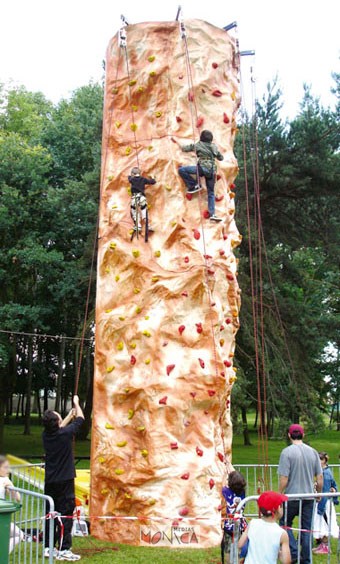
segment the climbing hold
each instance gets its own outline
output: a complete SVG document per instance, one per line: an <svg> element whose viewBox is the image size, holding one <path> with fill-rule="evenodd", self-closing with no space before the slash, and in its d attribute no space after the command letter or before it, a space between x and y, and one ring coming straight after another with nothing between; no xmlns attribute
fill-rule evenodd
<svg viewBox="0 0 340 564"><path fill-rule="evenodd" d="M219 90L217 89L213 91L212 94L212 95L216 97L220 97L222 96L222 92Z"/></svg>
<svg viewBox="0 0 340 564"><path fill-rule="evenodd" d="M231 94L231 97L234 102L236 98L236 94L234 90Z"/></svg>
<svg viewBox="0 0 340 564"><path fill-rule="evenodd" d="M134 79L133 79L129 81L128 84L130 86L132 86L136 84L138 82Z"/></svg>
<svg viewBox="0 0 340 564"><path fill-rule="evenodd" d="M111 242L109 246L111 247L109 248L114 250L116 248L117 244L114 242Z"/></svg>
<svg viewBox="0 0 340 564"><path fill-rule="evenodd" d="M227 323L225 324L229 324L233 321L229 318L226 318L225 322Z"/></svg>
<svg viewBox="0 0 340 564"><path fill-rule="evenodd" d="M136 131L138 127L137 124L133 123L130 125L130 129L134 132Z"/></svg>
<svg viewBox="0 0 340 564"><path fill-rule="evenodd" d="M164 341L162 344L163 347L166 347L168 345L168 341Z"/></svg>
<svg viewBox="0 0 340 564"><path fill-rule="evenodd" d="M184 74L183 76L182 74L177 77L181 80L184 78Z"/></svg>
<svg viewBox="0 0 340 564"><path fill-rule="evenodd" d="M209 480L209 486L211 490L215 485L215 481L212 479Z"/></svg>
<svg viewBox="0 0 340 564"><path fill-rule="evenodd" d="M109 309L105 310L105 313L109 313L113 311L112 309Z"/></svg>
<svg viewBox="0 0 340 564"><path fill-rule="evenodd" d="M178 444L177 442L174 442L170 443L170 447L173 451L174 450L178 449Z"/></svg>
<svg viewBox="0 0 340 564"><path fill-rule="evenodd" d="M209 397L213 397L216 393L216 391L214 390L208 390L208 393Z"/></svg>
<svg viewBox="0 0 340 564"><path fill-rule="evenodd" d="M210 217L210 214L208 210L204 210L203 212L203 216L206 220L207 219Z"/></svg>
<svg viewBox="0 0 340 564"><path fill-rule="evenodd" d="M116 446L121 448L126 446L127 445L127 441L125 440L123 441L119 441L121 442L116 443Z"/></svg>
<svg viewBox="0 0 340 564"><path fill-rule="evenodd" d="M226 367L228 368L232 366L232 363L228 360L226 360L223 362Z"/></svg>
<svg viewBox="0 0 340 564"><path fill-rule="evenodd" d="M179 515L182 517L184 517L188 515L189 514L189 510L188 507L183 507L183 508L179 510Z"/></svg>
<svg viewBox="0 0 340 564"><path fill-rule="evenodd" d="M181 478L181 479L186 480L188 480L190 476L190 473L186 473L182 475Z"/></svg>
<svg viewBox="0 0 340 564"><path fill-rule="evenodd" d="M168 365L166 368L167 375L169 376L170 374L173 370L175 368L175 364L170 364L172 365Z"/></svg>
<svg viewBox="0 0 340 564"><path fill-rule="evenodd" d="M154 253L155 258L156 257L160 257L161 255L161 251L160 250L156 250Z"/></svg>
<svg viewBox="0 0 340 564"><path fill-rule="evenodd" d="M149 320L150 318L148 315L144 317L145 320Z"/></svg>
<svg viewBox="0 0 340 564"><path fill-rule="evenodd" d="M141 313L142 309L140 306L137 306L135 310L136 314L137 314Z"/></svg>
<svg viewBox="0 0 340 564"><path fill-rule="evenodd" d="M218 64L215 62L212 63L212 68L216 69L217 67L218 69Z"/></svg>
<svg viewBox="0 0 340 564"><path fill-rule="evenodd" d="M136 294L140 293L141 289L136 287L137 288L133 288L135 289L133 290L135 294Z"/></svg>
<svg viewBox="0 0 340 564"><path fill-rule="evenodd" d="M150 336L151 338L151 334L148 330L144 330L143 333L143 335L149 338Z"/></svg>
<svg viewBox="0 0 340 564"><path fill-rule="evenodd" d="M117 283L120 279L120 276L118 275L115 276L115 280Z"/></svg>
<svg viewBox="0 0 340 564"><path fill-rule="evenodd" d="M190 201L192 200L192 194L190 193L186 193L186 199Z"/></svg>
<svg viewBox="0 0 340 564"><path fill-rule="evenodd" d="M162 116L162 112L160 111L156 111L155 113L155 117L158 118Z"/></svg>
<svg viewBox="0 0 340 564"><path fill-rule="evenodd" d="M156 76L156 72L155 71L151 71L149 74L151 78L152 77Z"/></svg>
<svg viewBox="0 0 340 564"><path fill-rule="evenodd" d="M224 196L222 193L220 196L215 196L215 201L218 202L223 200Z"/></svg>
<svg viewBox="0 0 340 564"><path fill-rule="evenodd" d="M144 361L146 365L150 364L151 360L152 359L148 358Z"/></svg>
<svg viewBox="0 0 340 564"><path fill-rule="evenodd" d="M185 325L180 325L182 326L179 326L178 330L180 335L182 335L185 329Z"/></svg>
<svg viewBox="0 0 340 564"><path fill-rule="evenodd" d="M199 240L201 236L200 232L196 229L193 229L193 234L195 239L198 240Z"/></svg>
<svg viewBox="0 0 340 564"><path fill-rule="evenodd" d="M127 148L126 146L125 153L127 156L131 154L132 150L132 149L129 145Z"/></svg>
<svg viewBox="0 0 340 564"><path fill-rule="evenodd" d="M140 94L141 93L144 92L145 88L143 86L139 86L137 90Z"/></svg>
<svg viewBox="0 0 340 564"><path fill-rule="evenodd" d="M223 371L219 373L221 374L220 375L223 377L225 377L225 372Z"/></svg>
<svg viewBox="0 0 340 564"><path fill-rule="evenodd" d="M203 359L199 358L198 360L201 367L203 370L205 367L205 363Z"/></svg>
<svg viewBox="0 0 340 564"><path fill-rule="evenodd" d="M138 112L138 107L136 105L132 105L131 107L132 111L136 112L137 110Z"/></svg>
<svg viewBox="0 0 340 564"><path fill-rule="evenodd" d="M194 399L196 397L197 393L195 392L190 392L190 394Z"/></svg>
<svg viewBox="0 0 340 564"><path fill-rule="evenodd" d="M121 126L123 124L119 121L115 121L115 125L118 130Z"/></svg>
<svg viewBox="0 0 340 564"><path fill-rule="evenodd" d="M182 118L180 116L176 116L176 120L177 122L178 123L182 122Z"/></svg>
<svg viewBox="0 0 340 564"><path fill-rule="evenodd" d="M235 190L236 189L236 185L233 183L231 183L229 187L231 191L232 190Z"/></svg>
<svg viewBox="0 0 340 564"><path fill-rule="evenodd" d="M115 366L110 366L106 368L106 372L109 373L111 373L115 368Z"/></svg>
<svg viewBox="0 0 340 564"><path fill-rule="evenodd" d="M222 177L219 173L218 175L217 173L216 178L217 181L221 179Z"/></svg>
<svg viewBox="0 0 340 564"><path fill-rule="evenodd" d="M150 145L147 147L148 151L152 151L153 150L153 146L151 145Z"/></svg>
<svg viewBox="0 0 340 564"><path fill-rule="evenodd" d="M128 412L128 420L131 420L133 418L134 414L135 413L133 409L129 409Z"/></svg>
<svg viewBox="0 0 340 564"><path fill-rule="evenodd" d="M109 489L105 488L104 487L101 491L102 496L103 495L107 495L109 493Z"/></svg>
<svg viewBox="0 0 340 564"><path fill-rule="evenodd" d="M159 279L159 277L157 276L153 276L151 279L152 282L154 283L158 281Z"/></svg>
<svg viewBox="0 0 340 564"><path fill-rule="evenodd" d="M220 452L217 453L217 454L220 461L223 462L224 462L224 455Z"/></svg>
<svg viewBox="0 0 340 564"><path fill-rule="evenodd" d="M138 258L140 255L140 251L138 249L134 249L132 252L132 255L135 257L133 258Z"/></svg>
<svg viewBox="0 0 340 564"><path fill-rule="evenodd" d="M117 345L117 350L122 351L124 347L124 343L123 342L119 342Z"/></svg>
<svg viewBox="0 0 340 564"><path fill-rule="evenodd" d="M137 431L141 432L145 431L145 426L142 425L142 426L137 427Z"/></svg>
<svg viewBox="0 0 340 564"><path fill-rule="evenodd" d="M231 274L227 274L226 277L229 281L233 281L234 279L233 275Z"/></svg>
<svg viewBox="0 0 340 564"><path fill-rule="evenodd" d="M203 255L206 260L209 260L213 258L211 255L205 254Z"/></svg>
<svg viewBox="0 0 340 564"><path fill-rule="evenodd" d="M188 297L188 292L186 291L184 291L180 294L184 297Z"/></svg>
<svg viewBox="0 0 340 564"><path fill-rule="evenodd" d="M118 93L118 89L119 88L115 87L114 88L113 87L111 91L112 93L113 94L117 94Z"/></svg>
<svg viewBox="0 0 340 564"><path fill-rule="evenodd" d="M185 255L184 260L185 263L189 263L189 258L190 257L186 256Z"/></svg>
<svg viewBox="0 0 340 564"><path fill-rule="evenodd" d="M202 457L203 455L203 450L198 447L196 447L196 452L198 456Z"/></svg>
<svg viewBox="0 0 340 564"><path fill-rule="evenodd" d="M106 423L105 425L105 429L112 430L114 430L115 429L113 425L109 423Z"/></svg>
<svg viewBox="0 0 340 564"><path fill-rule="evenodd" d="M196 127L199 128L203 125L204 121L204 119L201 115L199 118L198 116L196 123Z"/></svg>
<svg viewBox="0 0 340 564"><path fill-rule="evenodd" d="M220 331L223 331L224 330L224 326L222 324L220 327Z"/></svg>
<svg viewBox="0 0 340 564"><path fill-rule="evenodd" d="M226 240L228 239L228 236L225 232L223 235L223 239Z"/></svg>
<svg viewBox="0 0 340 564"><path fill-rule="evenodd" d="M228 115L225 113L223 113L223 121L226 125L227 124L230 122Z"/></svg>
<svg viewBox="0 0 340 564"><path fill-rule="evenodd" d="M215 274L215 270L211 268L209 269L207 269L207 273L210 275L214 275Z"/></svg>
<svg viewBox="0 0 340 564"><path fill-rule="evenodd" d="M145 459L148 455L148 450L146 449L142 449L141 452L141 454Z"/></svg>
<svg viewBox="0 0 340 564"><path fill-rule="evenodd" d="M168 398L169 397L165 396L159 400L159 404L161 405L165 405L167 404L167 400Z"/></svg>
<svg viewBox="0 0 340 564"><path fill-rule="evenodd" d="M98 460L99 463L102 464L107 460L103 457L99 457Z"/></svg>
<svg viewBox="0 0 340 564"><path fill-rule="evenodd" d="M188 94L188 100L191 102L195 101L194 100L194 96L193 92L190 91Z"/></svg>
<svg viewBox="0 0 340 564"><path fill-rule="evenodd" d="M150 62L153 62L154 61L156 57L153 55L152 55L148 57L148 61Z"/></svg>
<svg viewBox="0 0 340 564"><path fill-rule="evenodd" d="M171 191L172 187L171 189L171 185L170 187L167 183L165 186L165 187L167 191Z"/></svg>
<svg viewBox="0 0 340 564"><path fill-rule="evenodd" d="M117 468L116 470L115 468L115 473L116 475L120 475L124 474L125 471L123 469Z"/></svg>
<svg viewBox="0 0 340 564"><path fill-rule="evenodd" d="M133 349L137 348L136 347L136 343L130 343L130 347Z"/></svg>
<svg viewBox="0 0 340 564"><path fill-rule="evenodd" d="M225 251L222 249L220 249L219 252L220 256L224 256L225 255Z"/></svg>
<svg viewBox="0 0 340 564"><path fill-rule="evenodd" d="M197 323L195 324L196 326L197 333L201 334L203 331L202 323Z"/></svg>
<svg viewBox="0 0 340 564"><path fill-rule="evenodd" d="M130 494L126 493L125 492L124 497L127 499L132 499L132 496Z"/></svg>
<svg viewBox="0 0 340 564"><path fill-rule="evenodd" d="M235 196L234 192L230 192L229 197L230 195L230 199L236 198L235 197Z"/></svg>

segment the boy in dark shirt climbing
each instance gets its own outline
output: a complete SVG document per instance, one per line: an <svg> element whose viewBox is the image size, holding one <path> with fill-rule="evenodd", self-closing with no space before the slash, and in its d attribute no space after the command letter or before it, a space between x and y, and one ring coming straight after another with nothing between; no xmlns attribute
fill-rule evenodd
<svg viewBox="0 0 340 564"><path fill-rule="evenodd" d="M130 208L131 216L134 222L134 231L141 230L141 221L145 221L146 217L147 205L147 200L145 196L145 185L154 185L156 182L156 180L152 178L146 178L141 175L141 170L137 167L132 167L131 173L128 177L131 187L131 201ZM137 224L137 211L139 207L140 212L138 215L138 227ZM149 224L148 230L151 231L153 230Z"/></svg>
<svg viewBox="0 0 340 564"><path fill-rule="evenodd" d="M54 499L55 510L67 518L62 519L63 529L57 520L55 520L55 532L59 532L54 539L59 542L59 550L54 548L53 555L57 560L68 561L75 561L80 560L80 556L75 554L71 551L72 543L72 536L73 514L75 506L75 487L74 480L76 475L73 451L73 439L77 432L84 422L84 416L80 406L78 396L74 396L73 401L74 407L63 420L58 412L49 410L45 411L43 418L44 431L42 435L45 457L45 484L44 493ZM47 521L45 532L45 557L50 557L49 542L49 522Z"/></svg>
<svg viewBox="0 0 340 564"><path fill-rule="evenodd" d="M215 215L215 188L216 166L215 159L222 161L224 157L219 150L216 145L212 143L213 139L213 135L208 129L201 132L199 142L183 146L178 143L173 137L173 141L179 145L183 152L195 152L197 159L197 166L193 165L180 167L178 171L185 183L187 188L187 193L194 194L202 189L197 175L205 178L208 195L208 209L211 221L218 222L223 220Z"/></svg>

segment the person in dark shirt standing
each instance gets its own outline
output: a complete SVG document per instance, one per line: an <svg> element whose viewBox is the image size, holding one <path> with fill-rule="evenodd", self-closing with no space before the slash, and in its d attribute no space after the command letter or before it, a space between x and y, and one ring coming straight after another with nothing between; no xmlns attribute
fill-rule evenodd
<svg viewBox="0 0 340 564"><path fill-rule="evenodd" d="M131 216L134 222L134 231L141 231L142 225L141 221L145 221L146 217L147 204L147 200L145 196L145 185L154 185L156 182L156 180L152 178L148 178L141 176L141 170L137 167L132 167L131 173L128 177L128 180L131 186L131 201L130 208ZM140 212L138 216L138 223L137 220L137 208L139 208ZM152 227L149 224L148 230L153 231Z"/></svg>
<svg viewBox="0 0 340 564"><path fill-rule="evenodd" d="M75 505L75 487L74 480L76 475L73 451L73 439L77 432L84 422L84 416L79 403L79 397L74 395L73 402L74 407L64 420L56 411L46 410L43 417L44 430L42 436L45 455L45 484L44 493L54 499L55 510L62 515L73 517ZM80 556L75 554L71 551L72 543L72 533L73 518L65 518L63 522L63 536L57 520L55 520L55 544L58 539L59 550L54 549L54 555L57 560L68 561L80 560ZM49 528L47 525L45 537L45 557L49 557Z"/></svg>

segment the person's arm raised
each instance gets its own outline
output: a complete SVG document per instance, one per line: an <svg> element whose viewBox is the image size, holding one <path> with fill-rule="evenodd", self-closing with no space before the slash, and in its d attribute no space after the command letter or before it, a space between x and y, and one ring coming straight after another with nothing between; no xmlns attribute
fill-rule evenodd
<svg viewBox="0 0 340 564"><path fill-rule="evenodd" d="M85 419L84 415L79 403L79 396L77 395L76 394L73 398L73 403L75 411L75 416L80 418Z"/></svg>
<svg viewBox="0 0 340 564"><path fill-rule="evenodd" d="M60 428L64 428L65 427L74 419L75 415L75 410L72 408L68 414L62 421L60 425Z"/></svg>

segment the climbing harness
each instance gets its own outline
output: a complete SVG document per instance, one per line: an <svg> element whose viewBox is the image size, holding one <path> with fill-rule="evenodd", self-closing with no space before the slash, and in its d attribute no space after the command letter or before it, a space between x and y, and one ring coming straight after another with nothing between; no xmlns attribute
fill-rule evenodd
<svg viewBox="0 0 340 564"><path fill-rule="evenodd" d="M144 236L145 242L148 242L149 231L148 208L146 197L142 193L132 194L130 208L131 216L134 222L134 227L133 231L131 235L131 242L136 234L138 240L139 234L141 232L143 223L144 223Z"/></svg>

